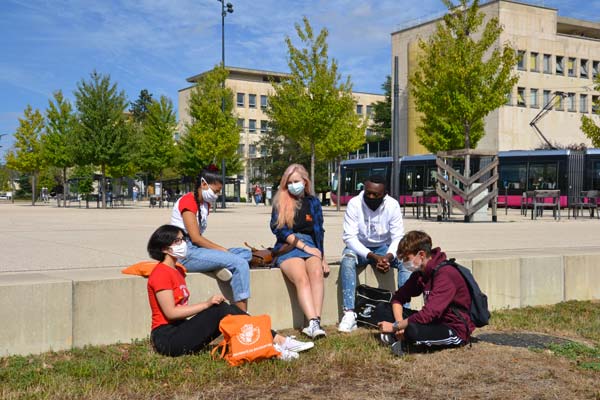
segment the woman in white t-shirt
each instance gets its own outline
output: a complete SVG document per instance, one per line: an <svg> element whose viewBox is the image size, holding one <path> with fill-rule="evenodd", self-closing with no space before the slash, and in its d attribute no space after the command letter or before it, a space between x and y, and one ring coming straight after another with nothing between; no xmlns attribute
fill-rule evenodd
<svg viewBox="0 0 600 400"><path fill-rule="evenodd" d="M247 311L247 301L250 296L249 279L249 266L248 261L252 258L251 250L243 248L232 248L228 249L204 237L211 203L215 203L224 185L218 171L203 170L197 178L194 191L181 196L175 203L172 211L171 224L179 227L185 231L188 248L187 256L181 261L189 272L205 272L214 271L218 279L226 281L231 279L231 284L234 304L244 311Z"/></svg>

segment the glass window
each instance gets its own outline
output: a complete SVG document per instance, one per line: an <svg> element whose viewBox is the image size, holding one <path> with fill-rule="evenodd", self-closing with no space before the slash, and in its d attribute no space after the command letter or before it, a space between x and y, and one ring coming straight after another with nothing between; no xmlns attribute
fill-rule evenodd
<svg viewBox="0 0 600 400"><path fill-rule="evenodd" d="M544 68L543 72L547 74L551 74L552 72L551 60L552 56L548 54L544 54L543 64L543 68Z"/></svg>
<svg viewBox="0 0 600 400"><path fill-rule="evenodd" d="M539 106L538 93L538 89L536 89L532 88L531 90L530 88L530 106L536 108L540 107Z"/></svg>
<svg viewBox="0 0 600 400"><path fill-rule="evenodd" d="M592 78L596 78L598 74L599 65L599 61L593 61L592 64Z"/></svg>
<svg viewBox="0 0 600 400"><path fill-rule="evenodd" d="M596 190L600 190L600 161L596 161L593 165L593 167L592 188L590 189Z"/></svg>
<svg viewBox="0 0 600 400"><path fill-rule="evenodd" d="M550 103L551 97L551 91L549 90L544 90L543 93L543 103L544 107ZM551 104L548 108L552 108Z"/></svg>
<svg viewBox="0 0 600 400"><path fill-rule="evenodd" d="M564 107L563 94L561 93L557 96L556 97L555 104L555 109L561 111L562 111Z"/></svg>
<svg viewBox="0 0 600 400"><path fill-rule="evenodd" d="M588 113L588 96L585 94L580 94L580 112L583 113Z"/></svg>
<svg viewBox="0 0 600 400"><path fill-rule="evenodd" d="M237 125L239 129L240 127L240 131L243 131L244 127L244 121L246 121L242 118L238 118L237 121Z"/></svg>
<svg viewBox="0 0 600 400"><path fill-rule="evenodd" d="M268 128L268 121L266 120L261 120L260 123L260 129L261 133L266 133Z"/></svg>
<svg viewBox="0 0 600 400"><path fill-rule="evenodd" d="M413 191L420 191L424 190L424 166L412 166L406 168L405 182L405 187L407 191L407 194L409 194Z"/></svg>
<svg viewBox="0 0 600 400"><path fill-rule="evenodd" d="M237 106L240 107L244 107L245 103L245 94L243 93L238 92L237 95Z"/></svg>
<svg viewBox="0 0 600 400"><path fill-rule="evenodd" d="M255 133L256 131L256 120L254 119L249 119L249 124L248 128L250 133Z"/></svg>
<svg viewBox="0 0 600 400"><path fill-rule="evenodd" d="M557 189L557 177L558 179L557 170L558 172L557 163L554 162L550 163L531 163L529 170L529 183L528 190Z"/></svg>
<svg viewBox="0 0 600 400"><path fill-rule="evenodd" d="M357 104L356 108L356 112L358 115L362 115L363 113L363 105L359 104Z"/></svg>
<svg viewBox="0 0 600 400"><path fill-rule="evenodd" d="M245 145L243 144L239 144L238 147L237 151L238 155L239 155L243 157L245 156Z"/></svg>
<svg viewBox="0 0 600 400"><path fill-rule="evenodd" d="M249 147L249 157L256 157L256 153L257 147L255 144L250 144Z"/></svg>
<svg viewBox="0 0 600 400"><path fill-rule="evenodd" d="M267 154L268 147L266 146L262 146L261 145L260 150L261 157L265 157L269 154Z"/></svg>
<svg viewBox="0 0 600 400"><path fill-rule="evenodd" d="M249 94L249 108L256 108L256 94Z"/></svg>
<svg viewBox="0 0 600 400"><path fill-rule="evenodd" d="M556 69L556 74L560 75L564 75L564 57L562 56L556 56L556 65L555 63Z"/></svg>
<svg viewBox="0 0 600 400"><path fill-rule="evenodd" d="M593 95L592 98L592 113L597 114L599 113L600 109L600 100L599 96L595 95Z"/></svg>
<svg viewBox="0 0 600 400"><path fill-rule="evenodd" d="M268 106L268 97L266 95L261 95L260 98L261 105L260 103L261 109L266 109Z"/></svg>
<svg viewBox="0 0 600 400"><path fill-rule="evenodd" d="M575 100L575 93L568 93L567 98L567 103L568 111L576 111Z"/></svg>
<svg viewBox="0 0 600 400"><path fill-rule="evenodd" d="M530 71L537 72L539 71L538 58L538 53L534 52L530 52L530 53L529 61Z"/></svg>
<svg viewBox="0 0 600 400"><path fill-rule="evenodd" d="M525 66L526 61L525 56L526 52L522 50L519 50L517 54L517 68L520 70L526 70L526 64Z"/></svg>
<svg viewBox="0 0 600 400"><path fill-rule="evenodd" d="M526 163L508 164L502 163L499 168L500 181L504 188L511 190L515 190L519 192L522 192L526 190L527 174L527 167Z"/></svg>
<svg viewBox="0 0 600 400"><path fill-rule="evenodd" d="M512 89L511 92L508 93L506 97L506 101L505 105L512 105Z"/></svg>
<svg viewBox="0 0 600 400"><path fill-rule="evenodd" d="M588 76L588 60L585 59L581 59L580 62L580 77L583 78L587 78Z"/></svg>
<svg viewBox="0 0 600 400"><path fill-rule="evenodd" d="M576 75L575 67L576 63L576 60L577 59L569 57L571 58L568 58L567 68L568 72L568 76L573 77L577 76Z"/></svg>
<svg viewBox="0 0 600 400"><path fill-rule="evenodd" d="M526 106L525 95L525 88L521 87L518 87L517 90L517 106L524 107Z"/></svg>
<svg viewBox="0 0 600 400"><path fill-rule="evenodd" d="M371 116L373 112L373 107L371 105L367 105L366 108L366 112L367 116Z"/></svg>

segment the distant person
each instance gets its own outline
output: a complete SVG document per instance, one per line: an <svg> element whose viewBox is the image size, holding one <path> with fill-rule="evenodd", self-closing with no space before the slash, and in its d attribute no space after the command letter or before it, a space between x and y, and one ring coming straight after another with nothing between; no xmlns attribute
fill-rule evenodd
<svg viewBox="0 0 600 400"><path fill-rule="evenodd" d="M410 231L400 240L397 256L403 260L407 269L413 271L407 282L394 294L391 304L379 305L376 312L384 322L379 323L382 341L392 346L392 351L397 355L402 355L408 345L413 345L431 348L460 346L466 343L475 327L470 317L471 296L467 284L459 271L453 267L440 268L432 279L433 270L447 259L445 253L438 247L432 248L432 238L423 231ZM424 295L425 304L419 312L407 309L401 306L414 297Z"/></svg>
<svg viewBox="0 0 600 400"><path fill-rule="evenodd" d="M190 295L185 279L185 273L176 266L176 261L185 258L187 253L187 243L182 229L172 225L162 225L150 237L147 247L149 255L158 262L148 279L147 287L150 306L152 313L152 328L150 337L154 349L160 354L173 357L198 352L206 348L210 342L220 335L219 323L225 316L245 314L243 310L226 302L224 297L220 294L210 296L206 301L198 303L189 303ZM290 337L284 337L271 330L275 347L281 354L280 359L287 361L298 358L298 352L310 349L315 345L311 342L302 342Z"/></svg>
<svg viewBox="0 0 600 400"><path fill-rule="evenodd" d="M263 193L261 187L257 184L254 189L254 194L255 204L258 206L262 201L262 197Z"/></svg>
<svg viewBox="0 0 600 400"><path fill-rule="evenodd" d="M252 256L251 251L245 248L232 248L228 249L210 240L204 236L207 226L210 204L215 202L223 186L222 178L214 168L210 170L204 170L197 176L195 190L182 196L176 201L172 210L171 224L180 227L186 234L186 241L188 245L188 253L181 263L191 272L204 272L215 271L218 279L225 281L231 280L234 304L244 311L247 311L247 303L250 296L250 285L249 262Z"/></svg>
<svg viewBox="0 0 600 400"><path fill-rule="evenodd" d="M343 251L340 269L340 280L342 289L343 307L343 315L338 327L339 332L351 332L357 328L356 317L354 310L357 279L357 270L366 266L370 265L383 273L388 273L391 267L398 267L398 287L402 286L409 277L411 273L404 269L396 258L398 245L404 233L402 214L398 201L386 194L386 186L385 179L380 176L371 176L364 183L364 190L349 201L344 218L343 229L343 239L346 246Z"/></svg>
<svg viewBox="0 0 600 400"><path fill-rule="evenodd" d="M135 184L132 189L132 199L135 204L137 201L139 190L137 186Z"/></svg>
<svg viewBox="0 0 600 400"><path fill-rule="evenodd" d="M322 210L320 202L310 191L311 184L307 171L302 165L292 164L284 172L277 192L274 196L270 226L276 237L275 253L287 247L291 248L276 258L276 262L285 276L294 284L299 304L309 324L301 331L312 339L326 336L326 332L320 326L324 295L324 277L331 271L324 256L324 235Z"/></svg>

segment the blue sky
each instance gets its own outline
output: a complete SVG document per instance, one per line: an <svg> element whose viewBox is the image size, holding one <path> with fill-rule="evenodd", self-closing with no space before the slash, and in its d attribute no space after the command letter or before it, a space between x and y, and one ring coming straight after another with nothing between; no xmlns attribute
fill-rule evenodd
<svg viewBox="0 0 600 400"><path fill-rule="evenodd" d="M60 89L71 101L77 84L94 70L110 76L133 102L138 96L141 89L147 89L156 97L167 95L177 106L177 91L187 86L186 78L211 68L221 60L221 29L220 2L211 0L0 0L0 134L9 134L0 139L0 160L13 142L12 135L27 104L44 111L53 92ZM316 31L325 26L329 31L330 56L337 60L343 77L350 75L356 91L381 93L380 86L390 72L390 33L407 23L440 16L445 10L441 0L231 0L235 12L226 16L226 65L277 71L287 71L285 35L295 39L294 25L307 15ZM600 22L600 0L548 0L534 2L558 9L560 15Z"/></svg>

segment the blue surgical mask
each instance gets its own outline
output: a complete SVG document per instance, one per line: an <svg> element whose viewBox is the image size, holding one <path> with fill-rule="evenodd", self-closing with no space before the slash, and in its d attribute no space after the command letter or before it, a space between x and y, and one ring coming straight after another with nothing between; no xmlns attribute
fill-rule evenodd
<svg viewBox="0 0 600 400"><path fill-rule="evenodd" d="M303 182L301 181L299 182L289 183L287 186L288 190L292 195L297 196L301 195L304 191L305 187Z"/></svg>

